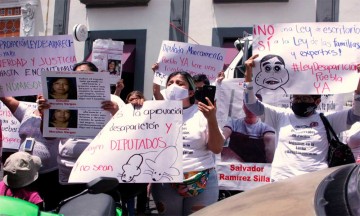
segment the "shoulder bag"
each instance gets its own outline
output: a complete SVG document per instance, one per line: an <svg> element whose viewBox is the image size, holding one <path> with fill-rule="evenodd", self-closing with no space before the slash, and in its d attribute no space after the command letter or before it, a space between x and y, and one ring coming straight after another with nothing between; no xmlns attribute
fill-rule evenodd
<svg viewBox="0 0 360 216"><path fill-rule="evenodd" d="M335 132L326 118L323 113L320 113L321 120L322 120L325 127L329 144L328 157L327 156L328 165L329 167L333 167L347 164L354 163L355 159L351 150L349 146L341 142L340 141ZM331 131L331 136L330 134Z"/></svg>

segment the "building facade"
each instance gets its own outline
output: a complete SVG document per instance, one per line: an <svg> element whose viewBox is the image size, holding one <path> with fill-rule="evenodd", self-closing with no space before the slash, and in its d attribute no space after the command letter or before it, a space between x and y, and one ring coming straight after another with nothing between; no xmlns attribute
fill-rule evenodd
<svg viewBox="0 0 360 216"><path fill-rule="evenodd" d="M134 89L144 91L146 98L151 98L152 92L152 82L153 74L150 66L157 61L161 43L165 40L172 40L211 46L225 47L229 49L228 64L236 53L233 43L238 38L252 32L252 25L263 23L316 22L359 22L360 18L355 10L360 7L360 2L356 0L208 0L110 0L104 1L83 0L0 0L0 36L4 37L15 36L34 36L72 34L75 24L84 24L88 27L89 38L85 41L75 41L76 59L80 61L87 58L91 52L92 42L99 38L125 41L124 52L126 57L123 74L126 86L126 92Z"/></svg>

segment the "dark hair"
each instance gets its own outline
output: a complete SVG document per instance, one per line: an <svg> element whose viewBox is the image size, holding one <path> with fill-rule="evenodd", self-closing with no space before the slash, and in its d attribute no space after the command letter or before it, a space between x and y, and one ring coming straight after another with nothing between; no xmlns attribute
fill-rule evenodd
<svg viewBox="0 0 360 216"><path fill-rule="evenodd" d="M263 99L261 94L255 94L255 95L259 101L262 101Z"/></svg>
<svg viewBox="0 0 360 216"><path fill-rule="evenodd" d="M50 98L48 99L56 99L58 98L54 98L49 94L52 93L53 93L53 84L60 79L64 79L67 80L69 86L68 95L67 99L77 99L77 93L76 80L75 78L65 77L48 77L47 82L48 89L49 93L48 97Z"/></svg>
<svg viewBox="0 0 360 216"><path fill-rule="evenodd" d="M171 78L177 75L180 75L188 82L189 86L189 90L191 90L195 91L196 87L195 86L194 81L192 77L188 72L182 71L178 71L171 73L168 77L166 83L167 84ZM193 104L195 103L195 94L191 97L190 98L190 103Z"/></svg>
<svg viewBox="0 0 360 216"><path fill-rule="evenodd" d="M76 71L77 68L82 65L87 65L90 69L90 71L98 72L98 69L96 65L91 62L86 61L82 61L82 62L77 63L73 65L73 71Z"/></svg>
<svg viewBox="0 0 360 216"><path fill-rule="evenodd" d="M128 101L131 96L134 95L135 95L140 98L145 100L145 98L142 92L140 91L135 91L137 90L130 92L127 96L125 102L125 103L129 103L129 101Z"/></svg>
<svg viewBox="0 0 360 216"><path fill-rule="evenodd" d="M205 85L210 85L210 83L208 77L204 74L197 74L193 76L193 80L195 83L199 82L203 82Z"/></svg>
<svg viewBox="0 0 360 216"><path fill-rule="evenodd" d="M77 110L68 110L70 113L70 117L68 121L68 127L66 128L77 128ZM49 121L49 127L54 127L54 124L53 126L52 122L54 119L54 115L56 110L60 110L58 109L49 109L49 115L51 119Z"/></svg>

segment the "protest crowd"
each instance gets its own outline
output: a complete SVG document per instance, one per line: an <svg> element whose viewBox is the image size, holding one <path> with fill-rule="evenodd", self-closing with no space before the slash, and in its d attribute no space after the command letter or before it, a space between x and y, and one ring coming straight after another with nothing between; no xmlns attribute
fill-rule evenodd
<svg viewBox="0 0 360 216"><path fill-rule="evenodd" d="M56 209L61 201L85 190L87 181L94 175L80 175L87 167L87 163L101 171L114 171L110 174L119 180L119 185L109 194L124 207L123 215L151 215L150 200L156 204L156 214L167 215L189 215L220 200L263 184L267 184L327 168L328 138L318 109L325 96L321 94L299 93L293 94L284 86L290 78L286 62L281 56L270 54L260 57L256 54L246 59L244 77L236 81L231 90L225 88L233 78L226 78L221 64L212 75L183 70L178 70L162 75L162 62L154 63L149 70L154 76L151 99L145 97L142 91L134 89L122 99L120 95L128 81L119 76L113 83L112 95L108 79L93 61L86 60L71 65L72 71L44 74L41 79L44 91L32 96L29 100L8 94L0 97L2 103L19 123L17 132L19 148L15 149L4 148L1 142L3 179L0 183L0 195L16 197L38 205L42 210L49 211ZM325 113L326 117L337 134L344 134L344 140L350 148L355 158L360 157L360 83L357 79L351 106L343 110ZM246 171L254 183L249 186L224 186L222 182L236 177L233 172ZM286 95L290 92L289 106L285 108L269 102L272 95L266 91L276 91L275 95ZM92 164L92 158L104 161L113 159L112 155L94 156L106 148L107 143L117 159L105 165ZM110 59L106 67L111 76L120 75L121 62ZM239 109L232 109L221 93L228 95L235 94L241 98L234 103ZM125 145L128 150L135 148L151 150L125 155ZM228 106L223 120L217 110L224 106ZM117 170L114 165L126 157L123 164ZM360 64L352 67L354 73L360 72ZM148 114L151 121L140 119L144 113ZM4 132L0 131L0 141L4 140ZM139 133L153 134L151 139ZM269 81L268 74L273 74L273 79ZM115 132L128 137L115 136ZM157 118L164 120L165 124L161 124ZM106 87L101 90L97 83ZM255 69L261 72L256 74Z"/></svg>

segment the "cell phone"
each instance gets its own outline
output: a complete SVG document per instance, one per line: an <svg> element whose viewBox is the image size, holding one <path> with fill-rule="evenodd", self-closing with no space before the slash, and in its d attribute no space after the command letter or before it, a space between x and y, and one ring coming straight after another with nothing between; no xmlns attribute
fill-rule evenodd
<svg viewBox="0 0 360 216"><path fill-rule="evenodd" d="M32 152L33 150L34 145L35 141L34 138L26 138L25 142L24 147L23 146L24 151L28 152Z"/></svg>
<svg viewBox="0 0 360 216"><path fill-rule="evenodd" d="M209 85L205 85L201 88L196 90L195 93L195 99L203 103L208 105L207 100L206 101L205 97L208 97L210 101L214 104L216 88L216 86Z"/></svg>

